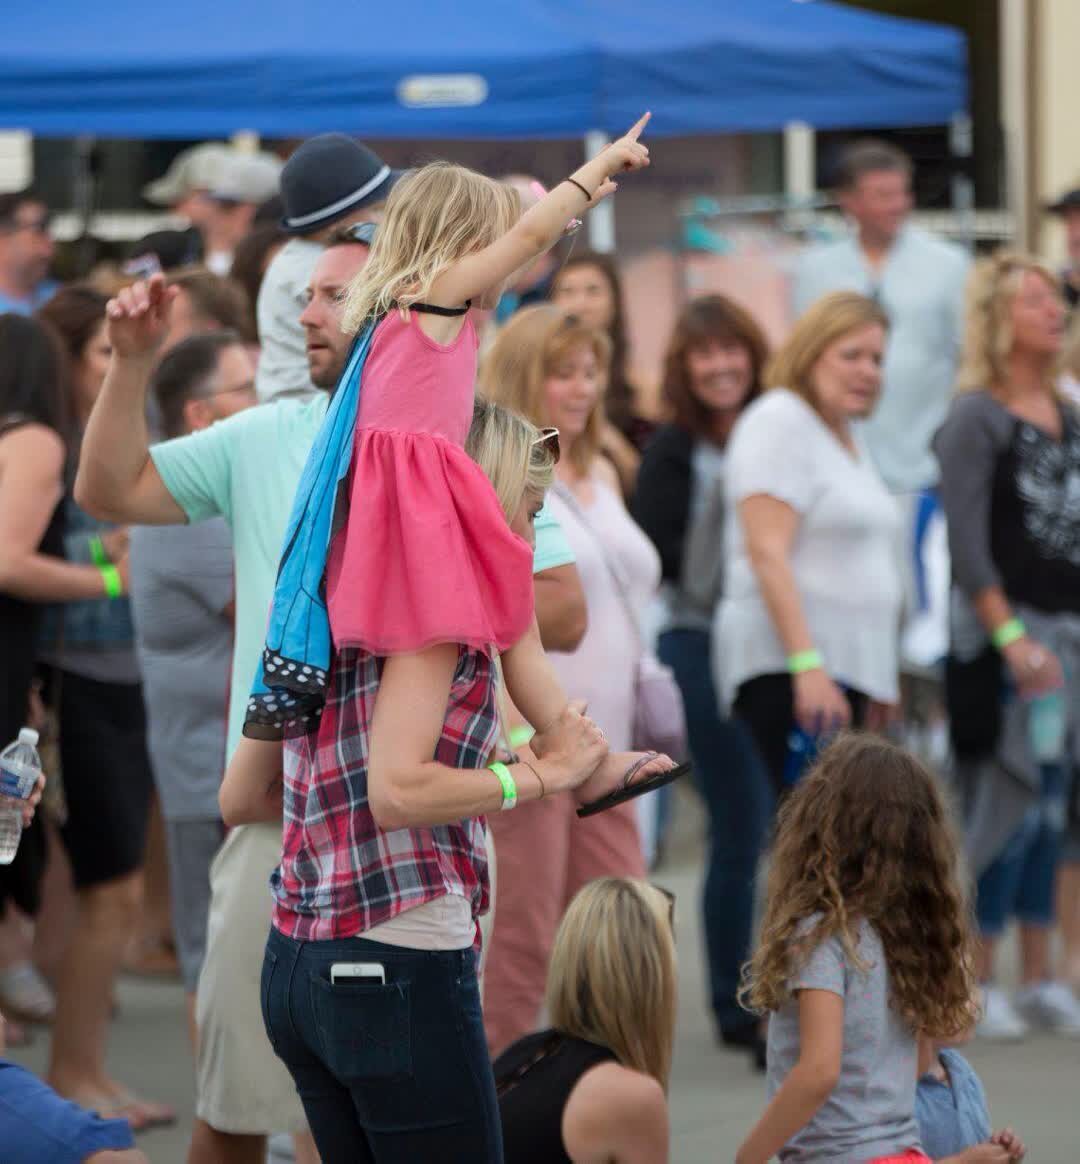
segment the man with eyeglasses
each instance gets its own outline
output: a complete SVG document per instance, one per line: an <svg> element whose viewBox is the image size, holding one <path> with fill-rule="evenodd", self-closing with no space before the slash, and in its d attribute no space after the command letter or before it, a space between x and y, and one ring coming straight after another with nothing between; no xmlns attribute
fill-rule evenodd
<svg viewBox="0 0 1080 1164"><path fill-rule="evenodd" d="M195 1046L195 992L204 953L210 896L209 868L225 834L216 802L225 747L229 668L232 651L234 587L231 535L224 519L220 517L204 522L174 526L135 526L131 533L130 565L138 594L132 601L153 771L165 825L174 932L186 997L190 1036ZM253 359L236 332L220 331L189 336L167 352L153 373L151 388L167 439L201 431L255 404Z"/></svg>
<svg viewBox="0 0 1080 1164"><path fill-rule="evenodd" d="M32 189L0 194L0 313L31 314L54 294L59 284L47 277L54 252L54 246L50 231L50 215L46 204Z"/></svg>

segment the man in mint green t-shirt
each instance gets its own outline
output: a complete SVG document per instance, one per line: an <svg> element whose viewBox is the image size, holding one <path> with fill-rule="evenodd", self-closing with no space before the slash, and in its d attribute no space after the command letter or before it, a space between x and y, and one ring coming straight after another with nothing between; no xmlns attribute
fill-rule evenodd
<svg viewBox="0 0 1080 1164"><path fill-rule="evenodd" d="M149 306L145 316L111 325L114 360L84 440L76 495L87 509L125 522L162 524L223 516L232 528L236 582L236 633L233 656L228 741L230 756L240 737L247 700L262 647L279 559L296 488L310 447L326 413L328 396L305 401L287 399L250 410L203 431L147 449L144 410L146 384L158 344L167 327L169 300L163 286L138 284L131 293ZM259 1011L259 979L272 906L267 881L281 851L279 824L241 826L230 833L211 870L211 902L206 954L197 997L199 1040L196 1113L191 1158L240 1159L240 1137L302 1131L306 1124L291 1078L270 1048ZM314 270L304 315L313 383L333 388L347 359L349 340L340 333L341 294L366 259L367 248L352 241L329 246ZM585 631L585 604L572 553L558 524L543 512L536 518L536 612L547 647L572 651Z"/></svg>

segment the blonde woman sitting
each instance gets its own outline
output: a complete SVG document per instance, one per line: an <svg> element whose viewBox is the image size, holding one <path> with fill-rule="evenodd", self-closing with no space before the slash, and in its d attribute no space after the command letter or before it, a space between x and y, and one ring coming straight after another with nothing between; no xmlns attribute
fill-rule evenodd
<svg viewBox="0 0 1080 1164"><path fill-rule="evenodd" d="M514 1042L494 1063L504 1138L505 1164L666 1164L669 1158L669 1122L666 1096L674 1037L677 980L673 923L674 898L641 880L608 877L589 882L570 903L557 934L549 969L546 1003L553 1027Z"/></svg>

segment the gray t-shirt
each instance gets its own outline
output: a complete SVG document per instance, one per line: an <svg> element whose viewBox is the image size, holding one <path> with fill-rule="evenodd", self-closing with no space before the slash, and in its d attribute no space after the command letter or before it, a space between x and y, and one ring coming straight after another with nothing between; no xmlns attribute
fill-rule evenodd
<svg viewBox="0 0 1080 1164"><path fill-rule="evenodd" d="M830 938L813 949L790 981L792 993L809 989L833 992L844 1000L843 1054L840 1078L834 1090L809 1123L792 1138L780 1153L780 1160L829 1164L859 1164L919 1147L920 1137L914 1114L917 1064L917 1038L890 1004L890 977L880 938L871 925L862 922L858 932L858 954L868 968L865 975L849 964L839 937ZM798 1060L800 1048L798 1004L795 996L769 1020L767 1093L771 1099ZM804 923L802 933L812 929L819 919L813 916Z"/></svg>
<svg viewBox="0 0 1080 1164"><path fill-rule="evenodd" d="M149 750L164 817L168 820L201 819L218 817L218 791L224 766L226 727L232 645L232 620L225 612L234 595L231 534L221 518L186 526L132 528L130 557L132 606L148 724Z"/></svg>
<svg viewBox="0 0 1080 1164"><path fill-rule="evenodd" d="M259 400L263 402L282 396L310 396L320 391L311 383L307 358L305 332L299 321L306 303L305 293L313 271L324 249L321 244L305 238L292 238L281 248L269 265L260 288L256 308L260 353L256 376L256 388Z"/></svg>

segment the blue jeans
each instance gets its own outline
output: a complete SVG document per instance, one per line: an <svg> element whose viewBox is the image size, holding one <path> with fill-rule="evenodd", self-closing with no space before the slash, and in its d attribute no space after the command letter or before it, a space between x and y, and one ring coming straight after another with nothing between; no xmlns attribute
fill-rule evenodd
<svg viewBox="0 0 1080 1164"><path fill-rule="evenodd" d="M494 1081L484 1034L473 951L419 951L358 939L298 942L272 929L267 942L260 989L263 1015L270 1042L294 1079L323 1164L414 1164L419 1161L438 1161L442 1164L501 1164L503 1156L501 1128ZM386 984L330 983L330 967L335 962L376 962L385 968Z"/></svg>
<svg viewBox="0 0 1080 1164"><path fill-rule="evenodd" d="M749 956L752 937L754 888L757 865L764 845L771 809L771 797L767 776L748 729L739 720L722 718L712 679L709 632L677 628L659 636L658 656L673 669L684 700L690 751L694 759L694 780L705 802L709 817L709 845L702 903L712 1009L722 1031L730 1031L756 1022L737 1002L741 968Z"/></svg>
<svg viewBox="0 0 1080 1164"><path fill-rule="evenodd" d="M999 937L1012 917L1024 924L1047 927L1053 925L1055 914L1055 882L1065 831L1067 788L1066 770L1062 764L1054 763L1041 766L1042 794L1039 803L1033 806L1002 852L978 878L976 914L981 934L988 938Z"/></svg>

